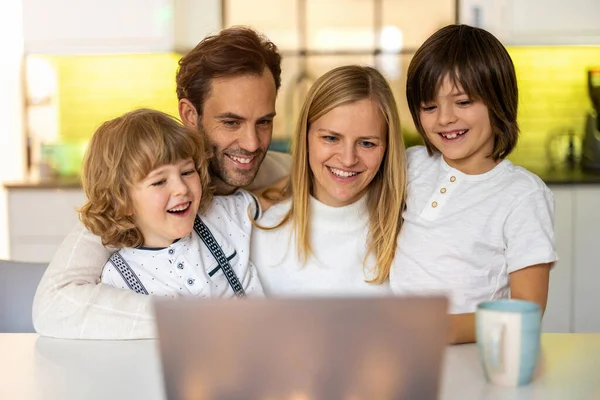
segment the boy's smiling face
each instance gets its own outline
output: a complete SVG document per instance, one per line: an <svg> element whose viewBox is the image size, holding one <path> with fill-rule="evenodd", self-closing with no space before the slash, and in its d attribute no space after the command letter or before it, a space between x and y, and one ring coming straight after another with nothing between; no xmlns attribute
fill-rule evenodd
<svg viewBox="0 0 600 400"><path fill-rule="evenodd" d="M487 106L480 101L471 100L458 82L454 84L447 75L442 82L434 100L422 104L419 114L421 124L431 144L443 154L445 160L450 166L468 174L482 174L492 169L498 162L489 157L493 153L494 137Z"/></svg>
<svg viewBox="0 0 600 400"><path fill-rule="evenodd" d="M136 225L144 237L144 247L162 248L167 247L176 240L187 235L192 231L194 220L198 210L202 194L199 174L196 170L193 160L190 158L163 165L150 172L145 178L135 184L130 190L130 194L132 202L132 214Z"/></svg>

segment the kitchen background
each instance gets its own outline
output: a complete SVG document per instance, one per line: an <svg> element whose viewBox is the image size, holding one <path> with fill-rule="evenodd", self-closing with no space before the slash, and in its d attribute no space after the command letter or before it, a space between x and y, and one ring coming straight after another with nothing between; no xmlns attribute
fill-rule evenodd
<svg viewBox="0 0 600 400"><path fill-rule="evenodd" d="M372 64L382 70L395 90L408 142L417 139L404 96L405 72L415 50L434 31L444 25L458 21L484 26L504 40L516 66L520 88L519 122L523 132L517 149L511 158L518 163L526 162L530 168L546 167L549 151L553 161L566 157L569 133L579 138L583 132L586 111L590 109L586 70L600 64L600 46L593 39L599 35L600 28L587 33L583 27L577 28L592 38L568 37L571 31L545 35L560 37L566 45L557 46L541 32L528 33L529 40L520 38L528 46L512 44L510 28L502 24L511 14L520 15L528 10L517 1L386 0L224 0L220 1L189 2L196 9L203 3L220 8L219 28L240 24L252 26L262 31L278 45L284 55L282 85L279 97L273 147L283 148L292 130L303 94L317 76L338 65L352 63ZM25 135L27 148L26 161L29 172L44 177L77 176L87 141L101 122L140 106L156 108L177 115L174 79L178 59L204 35L199 35L189 43L164 43L163 31L168 38L178 20L174 19L174 7L183 2L167 0L113 2L124 20L149 18L148 25L120 27L139 47L138 51L128 53L115 32L108 38L100 37L105 28L98 25L96 31L86 27L98 37L82 37L70 44L61 38L70 33L63 27L54 39L46 30L40 38L34 36L29 50L25 40ZM45 15L32 7L42 0L24 0L25 33L35 33L48 23ZM573 140L573 153L579 152L579 140ZM86 10L82 5L78 5L80 15ZM30 14L37 19L29 22L27 18ZM85 49L86 41L94 47ZM528 24L537 23L531 17Z"/></svg>
<svg viewBox="0 0 600 400"><path fill-rule="evenodd" d="M77 219L75 209L85 200L78 179L84 149L99 123L137 107L151 107L176 115L175 75L178 59L208 34L233 25L249 25L265 33L284 53L282 85L278 98L273 147L284 151L305 91L315 78L335 66L352 63L371 64L380 69L390 82L396 94L407 145L418 142L404 96L405 73L414 52L427 37L442 26L457 22L480 26L494 33L507 47L516 67L520 91L519 123L522 133L511 160L539 174L553 191L556 202L555 232L560 261L552 273L549 303L544 322L546 331L564 332L600 331L600 319L593 306L600 302L597 240L600 223L600 174L582 172L579 165L586 120L592 109L588 87L588 69L600 66L600 0L340 0L24 0L13 0L0 4L0 121L0 258L47 262ZM600 136L598 132L598 155L600 163Z"/></svg>

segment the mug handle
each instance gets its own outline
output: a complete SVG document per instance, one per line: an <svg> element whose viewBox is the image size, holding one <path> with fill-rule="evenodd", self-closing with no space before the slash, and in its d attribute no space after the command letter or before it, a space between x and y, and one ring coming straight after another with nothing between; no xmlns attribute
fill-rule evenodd
<svg viewBox="0 0 600 400"><path fill-rule="evenodd" d="M505 332L505 328L504 324L501 324L490 330L489 339L486 347L487 357L490 362L490 367L496 372L501 372L503 369L504 339Z"/></svg>

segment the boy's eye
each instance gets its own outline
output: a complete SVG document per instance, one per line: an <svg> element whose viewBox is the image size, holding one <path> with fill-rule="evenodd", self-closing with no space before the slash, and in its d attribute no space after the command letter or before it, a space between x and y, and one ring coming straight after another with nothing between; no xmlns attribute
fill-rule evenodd
<svg viewBox="0 0 600 400"><path fill-rule="evenodd" d="M194 169L189 169L191 170L187 170L182 172L182 176L187 176L195 174L197 171Z"/></svg>

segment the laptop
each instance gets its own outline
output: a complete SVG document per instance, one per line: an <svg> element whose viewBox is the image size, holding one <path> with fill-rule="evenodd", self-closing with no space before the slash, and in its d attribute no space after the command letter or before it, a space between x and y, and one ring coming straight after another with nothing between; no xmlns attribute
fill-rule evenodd
<svg viewBox="0 0 600 400"><path fill-rule="evenodd" d="M156 299L155 306L164 384L168 399L180 400L247 399L281 400L345 399L349 400L396 399L437 399L448 323L446 297L381 297L376 298L304 298L227 300L171 299Z"/></svg>

